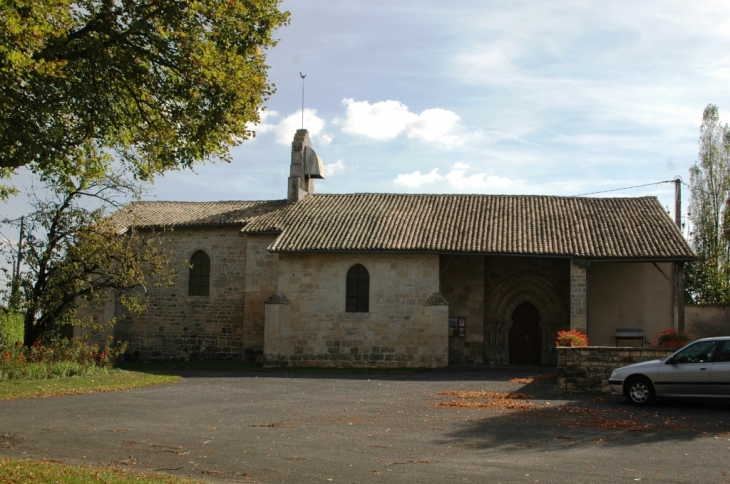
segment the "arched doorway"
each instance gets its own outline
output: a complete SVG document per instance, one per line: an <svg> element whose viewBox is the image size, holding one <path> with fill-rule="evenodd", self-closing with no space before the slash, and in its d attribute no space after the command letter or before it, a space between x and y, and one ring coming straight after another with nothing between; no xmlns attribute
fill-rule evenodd
<svg viewBox="0 0 730 484"><path fill-rule="evenodd" d="M538 311L533 305L528 302L524 302L515 308L512 317L513 323L509 332L509 358L510 364L519 365L536 365L541 363L541 347L542 339L541 330L539 325L540 315Z"/></svg>

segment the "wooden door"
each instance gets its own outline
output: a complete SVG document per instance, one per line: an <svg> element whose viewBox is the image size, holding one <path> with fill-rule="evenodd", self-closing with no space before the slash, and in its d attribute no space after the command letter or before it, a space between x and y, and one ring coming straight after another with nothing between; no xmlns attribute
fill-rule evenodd
<svg viewBox="0 0 730 484"><path fill-rule="evenodd" d="M541 330L539 325L540 317L539 313L535 307L529 303L525 302L518 306L515 310L512 316L513 323L509 333L509 359L511 364L518 365L537 365L541 363Z"/></svg>

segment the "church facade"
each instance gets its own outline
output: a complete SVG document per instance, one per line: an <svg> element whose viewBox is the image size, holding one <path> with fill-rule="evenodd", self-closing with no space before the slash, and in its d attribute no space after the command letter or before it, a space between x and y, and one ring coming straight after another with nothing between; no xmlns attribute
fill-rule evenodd
<svg viewBox="0 0 730 484"><path fill-rule="evenodd" d="M323 177L322 164L312 147L306 130L299 130L294 138L286 199L273 201L189 202L136 202L114 215L121 231L133 225L139 229L174 228L164 235L176 269L175 285L150 293L149 306L142 315L123 314L115 304L91 310L100 321L117 317L118 322L110 331L128 343L131 359L241 359L273 365L306 366L336 366L437 367L452 364L526 365L555 363L555 337L559 330L578 329L587 333L592 345L614 345L617 328L641 328L646 336L677 325L675 274L695 255L656 198L588 198L540 196L363 194L329 195L314 194L314 180Z"/></svg>

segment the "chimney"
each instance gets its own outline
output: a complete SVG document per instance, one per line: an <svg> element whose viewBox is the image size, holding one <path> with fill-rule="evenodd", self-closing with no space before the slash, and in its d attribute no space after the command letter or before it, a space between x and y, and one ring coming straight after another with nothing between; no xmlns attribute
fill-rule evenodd
<svg viewBox="0 0 730 484"><path fill-rule="evenodd" d="M306 129L298 129L295 135L292 144L290 172L288 180L288 188L287 199L289 203L295 202L303 199L308 195L314 193L314 186L313 179L317 178L324 179L324 173L321 159L312 148L308 132Z"/></svg>

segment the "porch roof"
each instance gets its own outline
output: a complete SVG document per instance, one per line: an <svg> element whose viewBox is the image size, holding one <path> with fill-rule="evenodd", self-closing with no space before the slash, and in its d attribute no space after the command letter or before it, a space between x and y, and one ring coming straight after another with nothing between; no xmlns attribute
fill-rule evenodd
<svg viewBox="0 0 730 484"><path fill-rule="evenodd" d="M559 256L596 259L690 260L696 256L678 229L656 197L626 198L590 198L543 196L366 194L311 195L296 203L276 207L250 220L242 229L243 233L280 233L269 249L274 252L406 251L548 256Z"/></svg>

